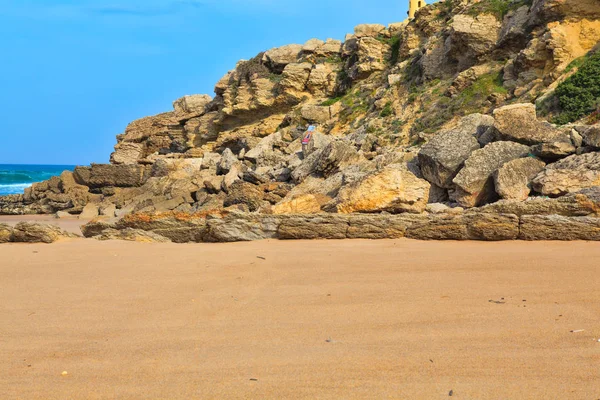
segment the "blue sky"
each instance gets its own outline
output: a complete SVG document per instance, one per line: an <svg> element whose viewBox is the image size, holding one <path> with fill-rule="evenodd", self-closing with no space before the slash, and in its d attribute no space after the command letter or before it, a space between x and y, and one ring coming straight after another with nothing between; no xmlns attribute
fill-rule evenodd
<svg viewBox="0 0 600 400"><path fill-rule="evenodd" d="M289 43L303 43L312 37L341 39L359 23L388 23L401 21L406 17L407 0L178 0L0 0L0 122L0 164L83 164L107 162L117 134L123 132L128 122L141 117L171 110L171 102L184 94L205 93L213 95L213 84L241 59L247 59L264 50Z"/></svg>

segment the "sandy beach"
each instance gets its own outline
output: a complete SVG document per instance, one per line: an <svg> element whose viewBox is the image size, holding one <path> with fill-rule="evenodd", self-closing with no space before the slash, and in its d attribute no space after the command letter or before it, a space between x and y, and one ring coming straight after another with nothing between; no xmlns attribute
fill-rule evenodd
<svg viewBox="0 0 600 400"><path fill-rule="evenodd" d="M75 240L49 245L0 245L0 386L3 399L341 399L431 399L451 397L469 399L599 399L598 364L600 360L600 296L598 272L600 249L597 243L505 242L501 243L388 241L315 241L177 245Z"/></svg>

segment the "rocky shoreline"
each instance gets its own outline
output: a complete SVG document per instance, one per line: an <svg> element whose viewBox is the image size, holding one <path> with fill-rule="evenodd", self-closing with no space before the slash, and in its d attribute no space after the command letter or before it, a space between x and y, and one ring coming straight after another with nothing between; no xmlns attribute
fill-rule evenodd
<svg viewBox="0 0 600 400"><path fill-rule="evenodd" d="M110 163L81 166L25 190L23 195L0 197L0 215L54 214L58 217L100 218L100 222L85 227L86 236L151 241L169 240L186 242L248 240L271 238L373 238L404 237L459 240L568 239L597 240L598 194L600 187L600 125L594 113L560 125L547 122L560 111L555 89L597 61L596 46L600 38L600 7L591 0L582 9L551 0L508 3L506 13L498 14L488 1L450 0L424 7L411 22L390 25L360 24L344 41L311 39L303 45L290 45L266 51L249 60L241 61L215 85L215 98L207 95L184 96L174 102L172 111L132 122L118 138ZM301 136L309 123L319 126L306 150L302 151ZM145 229L130 221L154 221ZM167 224L173 232L164 232L161 224Z"/></svg>

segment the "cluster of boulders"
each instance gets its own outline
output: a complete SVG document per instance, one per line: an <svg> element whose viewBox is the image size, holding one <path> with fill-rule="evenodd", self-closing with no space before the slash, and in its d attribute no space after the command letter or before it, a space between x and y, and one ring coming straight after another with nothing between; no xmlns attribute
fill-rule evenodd
<svg viewBox="0 0 600 400"><path fill-rule="evenodd" d="M600 148L596 139L600 132L600 126L567 126L559 128L537 119L534 104L516 104L495 109L493 116L481 115L471 115L462 119L458 126L435 136L420 150L418 158L423 176L434 185L448 192L448 198L464 207L473 207L503 199L525 201L532 194L555 197L575 192L600 185Z"/></svg>
<svg viewBox="0 0 600 400"><path fill-rule="evenodd" d="M556 0L506 3L508 12L501 17L488 1L456 0L436 3L420 10L413 21L386 26L374 24L360 25L344 41L311 39L303 45L288 45L261 53L252 59L241 61L216 84L214 98L207 95L184 96L173 103L173 111L133 121L119 137L109 164L93 164L33 185L22 195L0 197L0 214L53 214L62 217L120 219L132 215L197 215L200 221L211 215L210 229L176 241L210 241L220 237L218 227L232 232L230 220L261 230L248 221L262 220L260 226L270 232L302 215L311 224L316 220L354 221L349 233L388 221L413 221L403 235L424 238L433 234L416 234L416 220L444 230L441 220L461 221L461 231L470 232L478 213L509 214L519 227L506 237L530 238L522 226L527 215L548 215L546 208L565 218L595 218L593 213L562 212L562 206L571 211L573 196L589 197L586 191L600 186L600 125L581 123L558 127L538 118L533 100L546 101L550 92L568 72L569 63L589 51L600 39L600 8L595 0L582 0L580 6ZM468 107L478 106L481 112L459 117L448 116L434 132L419 131L419 123L429 111L427 107L442 107L472 88L484 76L486 85L501 85L502 90L492 91ZM161 231L115 224L92 236L145 241L161 240ZM319 128L303 151L301 139L307 124L317 124ZM522 204L528 211L505 210ZM312 228L300 228L307 238ZM462 238L486 237L472 233ZM224 218L223 213L237 216Z"/></svg>

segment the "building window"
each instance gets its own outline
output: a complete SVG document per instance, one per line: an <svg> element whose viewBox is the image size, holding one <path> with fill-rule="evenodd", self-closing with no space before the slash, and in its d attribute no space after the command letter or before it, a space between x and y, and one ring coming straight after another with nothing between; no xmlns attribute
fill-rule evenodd
<svg viewBox="0 0 600 400"><path fill-rule="evenodd" d="M422 3L421 2L420 0L418 3L418 7L420 8Z"/></svg>

